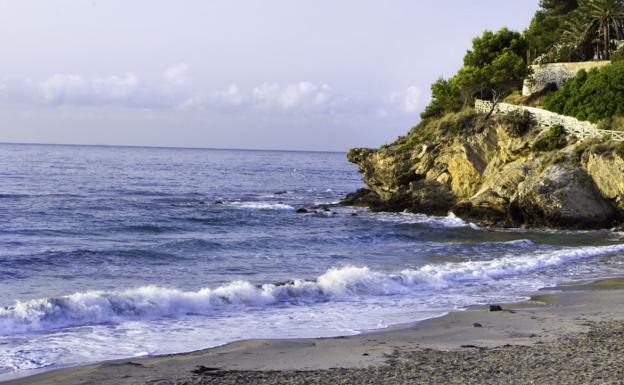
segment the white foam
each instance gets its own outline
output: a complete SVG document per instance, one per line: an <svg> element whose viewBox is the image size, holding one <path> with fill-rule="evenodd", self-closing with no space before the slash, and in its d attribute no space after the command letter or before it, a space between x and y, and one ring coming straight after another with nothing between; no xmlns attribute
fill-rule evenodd
<svg viewBox="0 0 624 385"><path fill-rule="evenodd" d="M423 214L420 214L405 212L399 213L381 213L373 214L374 217L379 220L385 222L391 222L409 224L424 224L432 227L445 228L453 228L470 227L475 230L480 230L480 227L472 223L463 220L451 212L446 217L438 216L431 216Z"/></svg>
<svg viewBox="0 0 624 385"><path fill-rule="evenodd" d="M145 320L184 316L193 314L208 315L218 314L243 308L263 308L275 305L296 305L351 300L367 297L408 294L439 289L459 289L475 283L486 284L499 278L521 276L538 270L556 267L579 260L599 256L624 252L624 245L608 246L574 248L524 255L503 257L498 259L427 265L417 269L408 269L392 274L372 271L367 267L350 266L330 269L313 281L299 279L281 285L267 284L256 286L244 281L237 281L215 288L206 288L196 291L189 291L151 286L115 292L87 291L66 296L25 301L16 301L14 305L0 310L0 336L74 326L123 322L129 320Z"/></svg>
<svg viewBox="0 0 624 385"><path fill-rule="evenodd" d="M267 210L287 210L294 209L294 207L287 204L280 203L264 202L254 202L236 201L234 202L226 202L225 205L240 208L248 209Z"/></svg>
<svg viewBox="0 0 624 385"><path fill-rule="evenodd" d="M535 246L534 242L528 239L517 239L519 240L514 240L510 241L502 242L502 244L507 245L514 246L522 248L526 248Z"/></svg>

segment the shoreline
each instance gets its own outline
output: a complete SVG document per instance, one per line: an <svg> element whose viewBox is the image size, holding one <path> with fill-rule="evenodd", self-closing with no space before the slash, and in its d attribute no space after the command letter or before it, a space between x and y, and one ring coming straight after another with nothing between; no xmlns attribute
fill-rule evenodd
<svg viewBox="0 0 624 385"><path fill-rule="evenodd" d="M75 367L55 369L32 375L2 382L7 385L96 384L139 384L143 383L174 384L219 383L229 377L244 376L246 383L255 383L253 378L265 376L263 383L279 383L270 380L290 373L313 377L337 370L345 370L356 373L385 368L401 356L418 353L450 355L474 351L488 351L506 347L527 348L539 348L559 343L560 339L580 337L599 325L624 325L624 309L620 304L624 294L624 278L612 278L581 284L542 289L526 301L503 305L503 311L490 312L487 306L477 306L411 324L397 325L384 329L365 332L353 336L300 339L243 340L212 348L186 353L115 360ZM442 373L446 366L440 365L439 369Z"/></svg>

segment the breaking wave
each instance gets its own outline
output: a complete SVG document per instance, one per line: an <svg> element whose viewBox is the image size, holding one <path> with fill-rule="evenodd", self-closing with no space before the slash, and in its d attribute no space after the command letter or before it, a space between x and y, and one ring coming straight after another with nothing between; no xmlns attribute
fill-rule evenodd
<svg viewBox="0 0 624 385"><path fill-rule="evenodd" d="M399 213L381 213L373 215L375 218L383 222L391 222L405 224L423 224L431 227L446 228L453 228L470 227L475 230L479 230L478 226L472 223L463 220L451 212L446 217L440 216L434 216L405 212Z"/></svg>
<svg viewBox="0 0 624 385"><path fill-rule="evenodd" d="M408 269L392 274L372 271L367 267L350 266L330 269L315 280L294 280L278 284L254 285L245 281L235 281L220 287L189 291L151 286L114 292L92 291L76 293L72 295L25 301L16 301L14 305L0 309L0 335L5 335L75 326L106 323L119 323L129 320L153 319L191 315L206 315L238 308L261 308L274 305L297 305L333 301L347 301L365 296L385 296L415 293L427 289L457 288L477 282L484 282L506 277L512 277L548 268L552 268L588 258L624 252L624 245L573 248L521 256L510 256L491 260L427 265L417 269Z"/></svg>

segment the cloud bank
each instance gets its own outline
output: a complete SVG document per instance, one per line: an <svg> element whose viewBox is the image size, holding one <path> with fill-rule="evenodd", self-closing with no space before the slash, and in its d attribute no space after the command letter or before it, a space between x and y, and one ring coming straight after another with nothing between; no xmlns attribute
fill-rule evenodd
<svg viewBox="0 0 624 385"><path fill-rule="evenodd" d="M372 113L382 108L385 114L414 114L421 109L421 90L415 86L410 86L400 92L391 92L381 96L356 97L345 92L340 92L328 84L318 84L308 81L302 81L285 84L274 82L264 82L254 86L244 87L234 83L221 90L209 91L197 90L190 81L189 66L182 62L164 70L158 79L150 81L142 79L133 72L103 77L88 77L78 74L55 74L41 81L35 81L28 79L0 81L0 102L55 107L65 106L84 107L110 107L152 109L173 109L185 111L218 112L250 112L272 114L304 113L333 115L338 114L361 114Z"/></svg>

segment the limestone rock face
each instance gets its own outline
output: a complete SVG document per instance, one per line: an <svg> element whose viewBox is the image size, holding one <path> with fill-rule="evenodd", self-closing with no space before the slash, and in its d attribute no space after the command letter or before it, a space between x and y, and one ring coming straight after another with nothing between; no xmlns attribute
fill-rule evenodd
<svg viewBox="0 0 624 385"><path fill-rule="evenodd" d="M620 157L611 153L601 154L589 153L586 160L585 167L588 173L596 185L603 197L612 201L616 205L618 209L624 211L624 160Z"/></svg>
<svg viewBox="0 0 624 385"><path fill-rule="evenodd" d="M549 167L540 174L531 177L519 185L519 190L512 200L512 214L519 216L517 219L531 225L554 227L581 228L586 227L607 227L611 225L615 216L614 208L605 200L601 196L590 176L579 168L570 169L561 164L556 164Z"/></svg>
<svg viewBox="0 0 624 385"><path fill-rule="evenodd" d="M598 150L570 138L566 148L549 152L534 152L530 147L541 131L536 128L519 138L508 135L506 129L499 124L493 124L478 132L468 135L430 139L410 145L391 145L381 149L352 149L347 156L350 161L357 164L370 191L365 205L375 210L392 211L406 211L435 215L444 215L451 211L464 219L486 225L551 227L560 228L603 228L619 225L624 217L624 160L613 150ZM579 147L583 150L580 158L573 156Z"/></svg>
<svg viewBox="0 0 624 385"><path fill-rule="evenodd" d="M353 162L358 164L366 184L384 201L389 201L395 198L397 194L401 194L407 191L408 187L410 181L416 179L416 174L410 172L410 168L411 162L403 156L386 156L384 153L370 149L351 149L348 154L348 159Z"/></svg>

